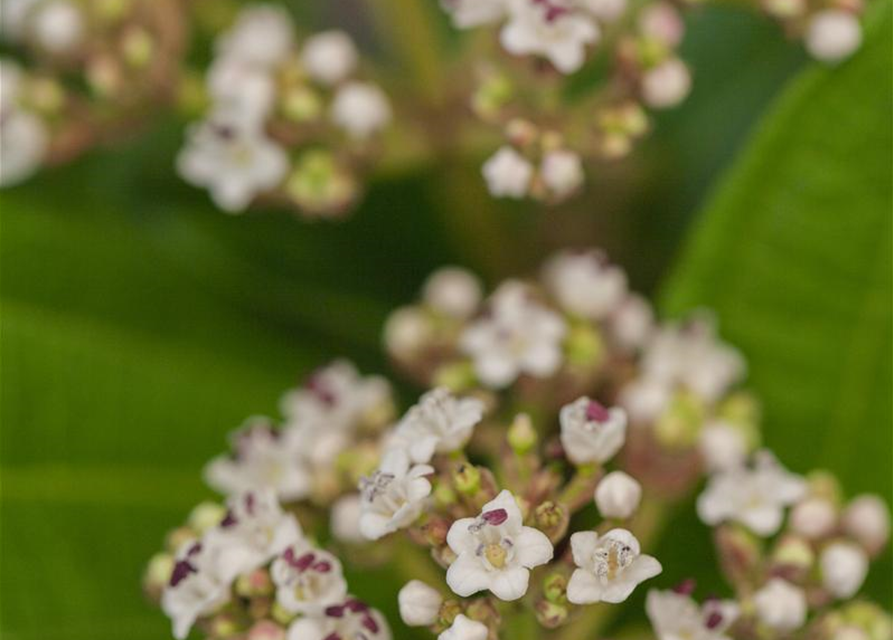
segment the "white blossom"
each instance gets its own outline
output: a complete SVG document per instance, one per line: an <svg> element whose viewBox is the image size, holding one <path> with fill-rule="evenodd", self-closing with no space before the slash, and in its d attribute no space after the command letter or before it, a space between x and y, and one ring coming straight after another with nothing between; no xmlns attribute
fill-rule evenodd
<svg viewBox="0 0 893 640"><path fill-rule="evenodd" d="M638 509L642 495L642 487L634 478L622 471L614 471L604 476L597 486L594 495L595 502L601 515L605 518L613 518L626 519L631 517Z"/></svg>
<svg viewBox="0 0 893 640"><path fill-rule="evenodd" d="M560 437L562 445L569 460L575 464L604 463L613 457L624 444L626 436L627 417L625 411L617 406L609 409L585 396L563 407L560 412L561 433Z"/></svg>
<svg viewBox="0 0 893 640"><path fill-rule="evenodd" d="M379 468L373 475L362 479L360 485L362 497L361 502L360 531L367 539L376 540L399 529L411 525L422 512L426 498L430 495L432 488L431 484L425 476L433 474L433 468L427 465L410 466L410 458L404 450L394 449L386 454Z"/></svg>
<svg viewBox="0 0 893 640"><path fill-rule="evenodd" d="M314 79L326 85L333 85L343 80L354 71L357 64L358 54L355 46L349 35L340 30L330 30L313 35L305 41L301 54L301 61L308 74Z"/></svg>
<svg viewBox="0 0 893 640"><path fill-rule="evenodd" d="M434 335L434 329L431 318L425 311L413 306L407 306L396 310L390 314L386 321L383 334L384 345L388 353L400 358L410 358L427 345Z"/></svg>
<svg viewBox="0 0 893 640"><path fill-rule="evenodd" d="M659 42L669 48L676 48L681 42L684 35L685 25L677 9L670 2L660 1L644 7L639 15L638 24L640 30L643 35Z"/></svg>
<svg viewBox="0 0 893 640"><path fill-rule="evenodd" d="M293 23L286 9L270 4L258 4L244 9L240 12L234 25L217 39L216 48L217 55L237 58L244 62L270 67L282 62L292 51L294 46Z"/></svg>
<svg viewBox="0 0 893 640"><path fill-rule="evenodd" d="M475 398L458 398L452 395L448 389L440 387L423 395L417 405L411 408L396 427L393 442L402 444L413 463L428 463L435 454L448 453L462 449L471 437L475 426L482 420L484 409L484 403Z"/></svg>
<svg viewBox="0 0 893 640"><path fill-rule="evenodd" d="M626 529L612 529L602 536L593 531L581 531L573 534L570 539L574 562L577 567L567 585L567 599L574 604L590 604L599 602L618 603L625 601L638 584L659 574L662 570L661 564L652 556L641 554L639 541Z"/></svg>
<svg viewBox="0 0 893 640"><path fill-rule="evenodd" d="M465 319L473 315L478 308L482 297L482 289L479 279L468 270L457 267L443 267L436 271L427 278L423 288L423 299L428 306L451 317L459 319Z"/></svg>
<svg viewBox="0 0 893 640"><path fill-rule="evenodd" d="M484 164L482 172L487 184L489 192L495 197L522 198L527 195L534 170L533 165L516 150L508 146L503 146Z"/></svg>
<svg viewBox="0 0 893 640"><path fill-rule="evenodd" d="M497 388L505 387L522 374L540 378L551 376L560 367L563 358L562 344L567 328L563 319L531 298L529 287L517 281L508 281L499 287L490 300L489 314L471 324L460 337L460 348L472 358L476 374L484 385Z"/></svg>
<svg viewBox="0 0 893 640"><path fill-rule="evenodd" d="M377 610L370 607L358 599L349 596L344 602L327 607L322 615L299 618L289 628L287 640L329 640L335 638L347 640L359 639L366 640L392 640L391 632L383 615Z"/></svg>
<svg viewBox="0 0 893 640"><path fill-rule="evenodd" d="M641 82L642 97L646 105L656 109L662 109L675 107L687 97L691 89L692 81L688 68L679 58L671 58L644 72Z"/></svg>
<svg viewBox="0 0 893 640"><path fill-rule="evenodd" d="M668 405L672 397L672 387L669 381L653 376L646 375L628 383L620 392L620 403L627 411L632 421L639 423L645 423L654 421L661 415Z"/></svg>
<svg viewBox="0 0 893 640"><path fill-rule="evenodd" d="M440 609L443 599L437 590L418 580L412 580L401 588L398 594L398 602L401 619L408 626L430 626L438 620Z"/></svg>
<svg viewBox="0 0 893 640"><path fill-rule="evenodd" d="M603 255L597 251L580 252L562 251L548 260L543 269L543 281L562 308L572 314L591 320L601 320L620 307L627 295L627 276L621 268L608 264Z"/></svg>
<svg viewBox="0 0 893 640"><path fill-rule="evenodd" d="M314 547L303 541L286 548L274 561L269 572L276 587L276 602L287 611L294 614L320 615L327 606L341 603L347 595L347 585L340 562L332 553Z"/></svg>
<svg viewBox="0 0 893 640"><path fill-rule="evenodd" d="M275 102L277 89L274 78L267 70L234 57L222 57L214 60L207 73L206 82L209 96L216 110L227 114L228 117L244 121L247 126L260 127L272 110Z"/></svg>
<svg viewBox="0 0 893 640"><path fill-rule="evenodd" d="M33 175L43 162L50 144L50 134L44 122L37 116L21 109L11 109L0 118L0 178L0 188L20 183Z"/></svg>
<svg viewBox="0 0 893 640"><path fill-rule="evenodd" d="M748 454L748 444L742 430L727 422L720 420L713 420L706 424L699 434L699 449L706 468L711 473L733 469L742 466L746 461Z"/></svg>
<svg viewBox="0 0 893 640"><path fill-rule="evenodd" d="M628 4L627 0L582 0L582 4L584 8L601 21L610 23L615 21L623 15L627 8Z"/></svg>
<svg viewBox="0 0 893 640"><path fill-rule="evenodd" d="M384 128L391 121L392 111L388 99L382 90L373 84L356 81L352 81L339 88L333 100L331 111L332 120L352 137L361 140L365 139Z"/></svg>
<svg viewBox="0 0 893 640"><path fill-rule="evenodd" d="M843 526L846 533L854 538L872 554L877 552L884 547L889 539L890 531L890 514L887 505L879 496L867 494L855 497L847 506L843 515Z"/></svg>
<svg viewBox="0 0 893 640"><path fill-rule="evenodd" d="M805 494L806 484L802 478L785 470L769 452L763 451L757 454L754 468L741 467L722 472L711 477L706 488L697 500L697 512L702 521L711 526L730 520L739 522L760 536L771 536L778 531L783 520L785 507L792 505Z"/></svg>
<svg viewBox="0 0 893 640"><path fill-rule="evenodd" d="M24 39L27 35L27 29L30 17L35 8L41 4L43 0L3 0L0 4L0 32L8 39L13 42L18 42Z"/></svg>
<svg viewBox="0 0 893 640"><path fill-rule="evenodd" d="M848 542L834 542L826 547L821 553L820 562L823 583L826 590L837 598L848 599L852 597L858 592L865 580L868 570L868 558L866 553L859 545Z"/></svg>
<svg viewBox="0 0 893 640"><path fill-rule="evenodd" d="M780 632L789 632L800 628L806 622L807 608L806 596L803 590L780 578L773 578L755 594L753 599L758 618L769 627Z"/></svg>
<svg viewBox="0 0 893 640"><path fill-rule="evenodd" d="M574 152L562 149L548 152L544 155L540 168L540 176L543 182L552 194L559 198L567 197L582 185L585 177L580 156Z"/></svg>
<svg viewBox="0 0 893 640"><path fill-rule="evenodd" d="M703 605L699 605L689 596L669 590L665 591L649 590L646 601L646 611L653 628L659 640L730 640L726 632L739 616L740 609L735 601L711 599L706 601Z"/></svg>
<svg viewBox="0 0 893 640"><path fill-rule="evenodd" d="M465 29L495 22L505 17L508 6L508 0L441 0L441 4L447 12L451 14L454 25L458 28Z"/></svg>
<svg viewBox="0 0 893 640"><path fill-rule="evenodd" d="M356 493L340 497L332 506L330 518L330 528L333 536L338 540L345 543L354 544L365 542L366 538L361 534L359 525L362 508L360 495Z"/></svg>
<svg viewBox="0 0 893 640"><path fill-rule="evenodd" d="M813 57L826 62L837 62L849 56L861 46L862 40L862 30L857 16L847 11L839 9L828 9L817 12L809 21L805 37L806 48Z"/></svg>
<svg viewBox="0 0 893 640"><path fill-rule="evenodd" d="M790 526L797 533L809 539L818 539L830 534L836 526L838 517L836 506L829 500L818 496L813 496L805 499L795 505L791 511L790 518Z"/></svg>
<svg viewBox="0 0 893 640"><path fill-rule="evenodd" d="M509 491L503 490L497 497L483 507L480 515L475 518L462 518L453 523L448 533L447 543L457 557L448 568L446 580L449 586L458 596L467 597L479 591L489 590L498 598L505 601L517 600L526 593L531 569L549 562L553 555L553 547L547 536L539 530L522 525L522 516L514 497Z"/></svg>
<svg viewBox="0 0 893 640"><path fill-rule="evenodd" d="M43 49L55 55L60 55L70 52L83 42L85 34L85 25L84 16L79 6L73 2L66 0L53 0L39 4L30 17L29 27L36 43Z"/></svg>
<svg viewBox="0 0 893 640"><path fill-rule="evenodd" d="M647 341L651 334L654 324L654 314L651 306L643 297L636 294L628 294L622 303L615 309L608 319L611 335L622 348L632 350L641 348Z"/></svg>
<svg viewBox="0 0 893 640"><path fill-rule="evenodd" d="M458 614L450 627L438 635L438 640L487 640L489 636L489 630L487 626L480 622L471 619L463 614Z"/></svg>

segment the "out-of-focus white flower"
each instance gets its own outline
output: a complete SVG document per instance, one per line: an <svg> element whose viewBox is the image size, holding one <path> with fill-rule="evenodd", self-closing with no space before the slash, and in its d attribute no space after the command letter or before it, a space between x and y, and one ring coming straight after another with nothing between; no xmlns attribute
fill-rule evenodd
<svg viewBox="0 0 893 640"><path fill-rule="evenodd" d="M641 554L639 542L632 533L624 529L612 529L602 536L593 531L583 531L572 534L570 541L574 560L577 567L567 585L567 599L574 604L590 604L599 602L618 603L625 601L638 584L659 574L662 570L661 564L652 556Z"/></svg>
<svg viewBox="0 0 893 640"><path fill-rule="evenodd" d="M509 0L509 20L501 30L500 39L503 47L510 53L516 55L538 55L546 58L562 73L568 74L578 70L585 61L587 46L596 43L600 36L599 29L591 16L564 2L542 2L535 0Z"/></svg>
<svg viewBox="0 0 893 640"><path fill-rule="evenodd" d="M392 634L383 615L377 610L370 607L360 600L349 596L343 603L327 607L322 615L299 618L289 628L287 640L326 640L333 638L375 640L391 640Z"/></svg>
<svg viewBox="0 0 893 640"><path fill-rule="evenodd" d="M428 344L434 333L434 328L430 317L422 310L416 307L408 306L396 310L389 315L384 328L383 339L387 352L399 358L409 358Z"/></svg>
<svg viewBox="0 0 893 640"><path fill-rule="evenodd" d="M489 630L487 626L480 622L473 620L460 613L454 620L451 626L440 634L439 633L438 640L486 640L489 636Z"/></svg>
<svg viewBox="0 0 893 640"><path fill-rule="evenodd" d="M702 521L711 526L730 520L740 522L758 535L767 536L777 532L783 520L785 507L793 504L806 493L806 483L802 478L785 470L769 452L763 451L757 454L754 469L743 467L722 472L711 477L706 488L697 500L697 511Z"/></svg>
<svg viewBox="0 0 893 640"><path fill-rule="evenodd" d="M540 175L545 185L551 193L559 198L567 197L582 185L585 177L580 156L576 153L568 150L557 150L548 152L544 156L540 168Z"/></svg>
<svg viewBox="0 0 893 640"><path fill-rule="evenodd" d="M411 408L395 428L395 436L391 445L401 443L414 463L428 463L436 453L447 453L462 449L471 437L475 426L482 420L485 405L477 398L455 398L447 388L438 388L424 394L417 405Z"/></svg>
<svg viewBox="0 0 893 640"><path fill-rule="evenodd" d="M479 279L468 270L457 267L443 267L436 271L427 278L423 288L423 298L426 304L437 311L458 319L466 319L475 313L481 301L482 295L482 289Z"/></svg>
<svg viewBox="0 0 893 640"><path fill-rule="evenodd" d="M361 534L359 523L362 509L360 494L349 494L338 499L331 509L330 528L333 535L339 541L352 544L365 542L366 538Z"/></svg>
<svg viewBox="0 0 893 640"><path fill-rule="evenodd" d="M451 14L454 25L458 28L465 29L498 21L506 15L509 0L441 0L441 4L447 12Z"/></svg>
<svg viewBox="0 0 893 640"><path fill-rule="evenodd" d="M638 349L646 343L651 334L654 324L654 314L651 306L643 297L636 294L629 294L624 300L614 311L609 318L609 328L613 337L622 348L629 349Z"/></svg>
<svg viewBox="0 0 893 640"><path fill-rule="evenodd" d="M37 44L43 49L53 54L60 55L71 51L82 43L85 30L84 17L78 5L68 0L53 0L38 5L30 17L29 28Z"/></svg>
<svg viewBox="0 0 893 640"><path fill-rule="evenodd" d="M0 32L8 39L13 42L17 42L22 40L26 37L28 24L32 11L42 3L42 0L3 0L0 4Z"/></svg>
<svg viewBox="0 0 893 640"><path fill-rule="evenodd" d="M305 41L301 54L301 60L308 74L316 80L326 85L333 85L343 80L354 71L357 63L358 56L356 48L350 36L341 30L330 30L313 35Z"/></svg>
<svg viewBox="0 0 893 640"><path fill-rule="evenodd" d="M206 82L209 95L216 109L234 118L243 119L250 126L260 127L273 108L276 95L275 81L267 70L234 57L222 57L214 60L207 74Z"/></svg>
<svg viewBox="0 0 893 640"><path fill-rule="evenodd" d="M286 630L277 623L271 620L261 620L256 622L248 629L245 640L286 640Z"/></svg>
<svg viewBox="0 0 893 640"><path fill-rule="evenodd" d="M683 638L690 640L728 640L726 632L740 614L739 606L734 601L711 599L700 606L689 596L669 590L663 591L649 590L646 601L646 611L653 628L659 640L679 640Z"/></svg>
<svg viewBox="0 0 893 640"><path fill-rule="evenodd" d="M282 61L292 52L294 46L293 23L286 9L270 4L259 4L244 9L240 12L234 25L217 39L216 49L217 55L237 58L244 62L269 67L277 64Z"/></svg>
<svg viewBox="0 0 893 640"><path fill-rule="evenodd" d="M846 533L854 538L872 554L876 553L886 545L890 534L890 514L887 505L879 496L866 494L854 498L845 509L843 516L843 526Z"/></svg>
<svg viewBox="0 0 893 640"><path fill-rule="evenodd" d="M228 114L217 114L204 121L191 126L187 133L187 144L178 154L177 165L180 175L190 183L207 188L216 204L225 211L235 213L244 210L259 193L271 190L281 183L288 168L288 156L279 145L268 138L258 127L249 125L235 116Z"/></svg>
<svg viewBox="0 0 893 640"><path fill-rule="evenodd" d="M547 536L539 530L522 525L522 516L514 497L509 491L504 490L493 500L485 505L477 518L465 518L455 521L448 532L447 543L457 556L447 571L447 583L458 596L467 597L479 591L488 590L501 600L508 601L517 600L527 592L530 570L552 560L553 548Z"/></svg>
<svg viewBox="0 0 893 640"><path fill-rule="evenodd" d="M662 109L675 107L687 97L691 89L692 83L691 75L686 65L677 58L671 58L648 70L644 73L641 82L642 98L647 105L656 109Z"/></svg>
<svg viewBox="0 0 893 640"><path fill-rule="evenodd" d="M755 594L753 599L758 618L769 627L779 632L789 632L800 628L805 623L807 612L806 596L803 590L780 578L773 578Z"/></svg>
<svg viewBox="0 0 893 640"><path fill-rule="evenodd" d="M740 429L722 420L713 420L705 425L699 436L699 449L706 468L711 473L729 470L742 466L746 461L748 454L748 445L745 436Z"/></svg>
<svg viewBox="0 0 893 640"><path fill-rule="evenodd" d="M390 121L392 117L391 107L387 97L381 89L373 84L356 81L352 81L339 88L334 98L331 108L331 114L332 120L354 138L362 140L383 129Z"/></svg>
<svg viewBox="0 0 893 640"><path fill-rule="evenodd" d="M659 42L669 48L676 48L681 42L684 35L685 25L677 9L670 2L661 1L644 7L639 15L638 24L640 30L643 35Z"/></svg>
<svg viewBox="0 0 893 640"><path fill-rule="evenodd" d="M503 146L483 165L482 173L487 183L489 192L496 197L522 198L527 195L534 170L531 163L512 147Z"/></svg>
<svg viewBox="0 0 893 640"><path fill-rule="evenodd" d="M805 36L805 45L810 54L817 59L827 62L837 62L849 56L861 46L862 40L862 30L857 16L847 11L838 9L826 9L817 13L810 19Z"/></svg>
<svg viewBox="0 0 893 640"><path fill-rule="evenodd" d="M582 0L582 6L591 13L598 19L604 22L615 22L626 10L628 5L627 0Z"/></svg>
<svg viewBox="0 0 893 640"><path fill-rule="evenodd" d="M341 603L347 595L347 584L344 578L341 563L335 556L327 551L313 547L303 541L285 549L274 561L269 572L276 588L276 602L288 612L309 615L320 615L327 606Z"/></svg>
<svg viewBox="0 0 893 640"><path fill-rule="evenodd" d="M627 278L623 270L607 263L602 254L596 251L580 252L565 251L557 254L547 261L543 269L543 280L549 290L563 309L575 315L591 320L601 320L620 307L627 293Z"/></svg>
<svg viewBox="0 0 893 640"><path fill-rule="evenodd" d="M823 584L826 590L837 598L848 599L854 596L860 589L867 575L868 569L868 557L865 551L858 545L848 542L834 542L826 547L821 553L820 562Z"/></svg>
<svg viewBox="0 0 893 640"><path fill-rule="evenodd" d="M282 501L300 500L308 495L311 487L311 479L303 453L305 444L287 433L280 431L266 418L250 418L243 427L231 435L232 454L215 458L205 468L205 481L214 489L228 495L271 488Z"/></svg>
<svg viewBox="0 0 893 640"><path fill-rule="evenodd" d="M24 181L39 168L45 157L50 143L50 135L45 124L39 117L23 110L15 108L5 112L0 122L0 187L10 186Z"/></svg>
<svg viewBox="0 0 893 640"><path fill-rule="evenodd" d="M605 518L613 518L626 519L631 517L638 509L642 495L642 487L634 478L622 471L615 471L606 475L599 483L594 494L595 502L601 515Z"/></svg>
<svg viewBox="0 0 893 640"><path fill-rule="evenodd" d="M399 529L411 525L421 513L426 498L430 495L432 487L426 476L434 472L433 468L427 465L416 465L411 467L409 456L405 451L397 449L389 452L385 455L380 467L373 475L362 479L360 484L361 500L360 532L368 539L375 540Z"/></svg>
<svg viewBox="0 0 893 640"><path fill-rule="evenodd" d="M618 407L607 409L599 403L587 397L581 397L572 403L563 407L560 412L561 433L560 438L567 457L575 464L603 463L611 459L624 444L626 435L627 418L624 410Z"/></svg>
<svg viewBox="0 0 893 640"><path fill-rule="evenodd" d="M551 376L560 366L562 361L561 345L567 329L563 319L531 298L529 288L522 283L510 280L501 285L491 298L489 315L471 324L460 337L460 347L467 354L471 356L477 376L487 386L498 388L508 385L523 373L539 378Z"/></svg>
<svg viewBox="0 0 893 640"><path fill-rule="evenodd" d="M24 73L20 65L15 61L9 58L0 58L0 117L4 117L9 112L18 107L18 102L20 99L24 77Z"/></svg>
<svg viewBox="0 0 893 640"><path fill-rule="evenodd" d="M623 388L620 395L620 402L634 422L650 422L658 418L666 408L672 396L672 387L665 381L649 375L632 381Z"/></svg>
<svg viewBox="0 0 893 640"><path fill-rule="evenodd" d="M398 594L398 600L400 616L404 623L409 626L428 626L433 624L437 621L443 598L437 590L418 580L412 580L401 588Z"/></svg>
<svg viewBox="0 0 893 640"><path fill-rule="evenodd" d="M815 496L806 499L796 504L791 511L790 518L790 525L793 530L804 537L811 539L821 538L831 533L837 524L837 509L829 500Z"/></svg>

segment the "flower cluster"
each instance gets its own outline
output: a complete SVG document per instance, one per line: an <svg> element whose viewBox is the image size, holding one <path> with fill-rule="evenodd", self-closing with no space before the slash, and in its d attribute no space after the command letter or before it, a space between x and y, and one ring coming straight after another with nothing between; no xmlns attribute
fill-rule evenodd
<svg viewBox="0 0 893 640"><path fill-rule="evenodd" d="M0 186L14 185L28 178L43 165L66 162L98 143L120 136L158 105L171 103L176 93L185 42L185 18L182 4L176 0L119 0L100 2L82 2L75 0L3 0L0 31L5 50L16 57L1 57L2 99L0 103L0 135L3 139Z"/></svg>
<svg viewBox="0 0 893 640"><path fill-rule="evenodd" d="M360 59L354 43L345 32L334 30L314 34L299 44L294 36L295 26L287 12L279 6L259 4L243 9L230 29L217 37L214 58L206 75L206 88L210 106L203 120L191 126L177 162L180 175L190 183L207 188L216 204L226 212L239 213L261 198L286 202L307 216L332 216L344 213L359 194L358 174L375 149L376 136L391 120L391 106L379 86L356 78Z"/></svg>

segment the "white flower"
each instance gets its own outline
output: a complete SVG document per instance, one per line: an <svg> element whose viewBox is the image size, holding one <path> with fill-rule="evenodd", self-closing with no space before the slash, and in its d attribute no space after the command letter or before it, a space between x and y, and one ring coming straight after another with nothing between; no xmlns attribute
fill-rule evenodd
<svg viewBox="0 0 893 640"><path fill-rule="evenodd" d="M813 539L821 538L831 533L837 524L837 509L829 500L819 497L810 497L796 504L790 513L790 525L793 530L806 538Z"/></svg>
<svg viewBox="0 0 893 640"><path fill-rule="evenodd" d="M418 580L412 580L402 587L398 594L399 611L402 620L408 626L428 626L433 624L438 620L440 609L443 599L439 592L426 584Z"/></svg>
<svg viewBox="0 0 893 640"><path fill-rule="evenodd" d="M647 595L646 604L646 611L653 628L659 640L729 640L726 631L735 622L740 612L739 607L734 601L710 599L700 606L688 596L672 591L650 590Z"/></svg>
<svg viewBox="0 0 893 640"><path fill-rule="evenodd" d="M847 11L836 9L828 9L817 12L808 23L805 39L806 48L813 57L826 62L836 62L849 56L861 46L862 38L862 30L857 16Z"/></svg>
<svg viewBox="0 0 893 640"><path fill-rule="evenodd" d="M447 12L451 14L454 25L458 28L465 29L498 21L504 17L507 11L508 0L441 0L441 4Z"/></svg>
<svg viewBox="0 0 893 640"><path fill-rule="evenodd" d="M247 126L260 126L272 110L276 96L275 80L268 71L235 57L222 57L214 60L207 74L206 82L210 99L214 104L215 109L239 120L244 120Z"/></svg>
<svg viewBox="0 0 893 640"><path fill-rule="evenodd" d="M458 614L454 620L452 625L447 629L438 635L438 640L487 640L489 636L489 630L487 626L480 622L473 620L462 614Z"/></svg>
<svg viewBox="0 0 893 640"><path fill-rule="evenodd" d="M349 494L338 499L332 507L330 519L330 528L333 535L339 541L352 544L365 542L366 538L361 534L359 525L361 513L361 500L359 494Z"/></svg>
<svg viewBox="0 0 893 640"><path fill-rule="evenodd" d="M543 269L543 280L549 290L563 308L570 313L591 320L601 320L620 307L627 294L627 277L623 270L618 267L608 264L603 255L597 251L579 252L565 251L559 253L547 261Z"/></svg>
<svg viewBox="0 0 893 640"><path fill-rule="evenodd" d="M534 171L532 164L513 148L508 146L503 146L483 165L482 173L487 183L489 192L495 197L523 198L527 194Z"/></svg>
<svg viewBox="0 0 893 640"><path fill-rule="evenodd" d="M785 507L793 504L805 494L806 484L802 478L785 470L769 452L764 451L757 454L754 469L743 467L722 472L711 477L705 490L698 498L697 505L698 514L702 521L711 526L730 520L737 521L761 536L770 536L778 531L782 523Z"/></svg>
<svg viewBox="0 0 893 640"><path fill-rule="evenodd" d="M516 55L539 55L545 57L562 73L568 74L578 70L584 63L586 55L586 46L593 44L600 38L599 29L590 15L576 9L570 4L561 0L542 2L535 0L510 0L510 18L499 34L502 45L509 53Z"/></svg>
<svg viewBox="0 0 893 640"><path fill-rule="evenodd" d="M432 308L453 318L462 319L469 318L477 309L482 299L482 291L479 279L467 270L457 267L444 267L436 271L427 278L423 288L423 298L426 304Z"/></svg>
<svg viewBox="0 0 893 640"><path fill-rule="evenodd" d="M614 22L627 10L627 0L582 0L582 5L598 19L604 22Z"/></svg>
<svg viewBox="0 0 893 640"><path fill-rule="evenodd" d="M430 495L432 488L431 483L424 477L434 473L433 468L427 465L417 465L410 467L410 461L406 452L398 449L386 453L379 468L372 476L363 478L360 484L362 499L361 505L362 509L359 523L361 532L367 539L376 540L399 529L410 526L422 512L426 498Z"/></svg>
<svg viewBox="0 0 893 640"><path fill-rule="evenodd" d="M330 640L335 638L346 640L360 639L365 640L391 640L392 636L384 616L377 610L371 608L363 602L349 596L343 603L327 607L321 616L299 618L289 628L287 640Z"/></svg>
<svg viewBox="0 0 893 640"><path fill-rule="evenodd" d="M3 0L0 4L0 32L11 41L16 42L25 38L29 20L33 10L41 4L42 0Z"/></svg>
<svg viewBox="0 0 893 640"><path fill-rule="evenodd" d="M886 504L879 496L866 494L854 498L845 509L843 517L843 526L846 533L854 538L871 553L877 553L887 543L890 533L890 517L889 510Z"/></svg>
<svg viewBox="0 0 893 640"><path fill-rule="evenodd" d="M642 77L641 86L642 98L647 105L656 109L670 108L678 105L687 97L691 89L692 82L690 73L686 65L680 59L672 58L646 71Z"/></svg>
<svg viewBox="0 0 893 640"><path fill-rule="evenodd" d="M826 547L822 552L820 558L820 564L823 582L825 589L837 598L848 599L854 596L860 589L866 577L868 570L868 558L864 550L858 545L847 542L835 542Z"/></svg>
<svg viewBox="0 0 893 640"><path fill-rule="evenodd" d="M232 114L218 114L189 128L187 135L187 144L180 152L177 159L178 171L183 178L194 185L208 188L213 199L220 208L228 212L238 212L244 210L258 193L274 189L281 183L288 168L288 158L284 150L255 126L250 126Z"/></svg>
<svg viewBox="0 0 893 640"><path fill-rule="evenodd" d="M354 138L363 140L382 129L391 121L392 113L388 99L382 90L373 84L353 81L342 86L335 95L331 108L331 114L332 120Z"/></svg>
<svg viewBox="0 0 893 640"><path fill-rule="evenodd" d="M658 418L666 408L672 396L672 388L668 381L652 376L647 375L629 382L620 392L620 403L627 410L632 421L638 423L650 422Z"/></svg>
<svg viewBox="0 0 893 640"><path fill-rule="evenodd" d="M385 324L383 339L387 352L399 358L410 358L427 345L433 336L434 328L430 317L422 310L413 306L407 306L396 310L389 315Z"/></svg>
<svg viewBox="0 0 893 640"><path fill-rule="evenodd" d="M677 9L671 3L662 1L646 6L639 15L638 25L642 34L661 43L669 48L676 48L681 42L684 35L685 25Z"/></svg>
<svg viewBox="0 0 893 640"><path fill-rule="evenodd" d="M560 436L562 445L569 460L575 464L604 463L614 456L624 444L626 435L627 418L624 410L617 407L607 409L597 402L584 396L563 407L560 412L561 431Z"/></svg>
<svg viewBox="0 0 893 640"><path fill-rule="evenodd" d="M5 117L6 114L17 108L24 80L24 73L20 65L15 61L9 58L4 58L0 57L0 117Z"/></svg>
<svg viewBox="0 0 893 640"><path fill-rule="evenodd" d="M459 519L453 523L447 535L447 543L457 557L448 569L446 578L449 586L458 596L467 597L479 591L488 590L501 600L508 601L517 600L526 593L531 569L549 562L553 555L553 547L547 536L539 530L522 525L522 516L514 497L509 491L503 490L496 498L484 506L479 517Z"/></svg>
<svg viewBox="0 0 893 640"><path fill-rule="evenodd" d="M428 463L436 453L447 453L462 449L471 437L475 426L483 417L484 403L474 398L456 398L445 388L438 388L424 394L417 405L411 408L395 428L394 443L401 443L414 463Z"/></svg>
<svg viewBox="0 0 893 640"><path fill-rule="evenodd" d="M80 8L75 3L64 0L54 0L39 5L31 17L29 26L36 41L40 47L49 52L58 55L64 54L71 51L83 42L85 31L84 17Z"/></svg>
<svg viewBox="0 0 893 640"><path fill-rule="evenodd" d="M593 531L583 531L572 534L570 541L574 560L577 567L567 585L567 599L574 604L590 604L599 602L618 603L625 601L638 584L659 574L662 570L661 564L652 556L641 554L639 541L626 529L612 529L602 536Z"/></svg>
<svg viewBox="0 0 893 640"><path fill-rule="evenodd" d="M773 578L755 594L753 599L758 618L769 627L780 632L786 632L798 629L805 623L807 614L807 606L806 597L803 590L780 578Z"/></svg>
<svg viewBox="0 0 893 640"><path fill-rule="evenodd" d="M608 319L611 335L622 348L630 350L637 349L644 345L651 334L654 323L654 314L651 306L643 297L636 294L628 294L624 300L613 312Z"/></svg>
<svg viewBox="0 0 893 640"><path fill-rule="evenodd" d="M303 454L305 444L285 432L277 430L266 418L252 418L247 421L245 426L231 436L233 455L224 455L214 459L205 468L205 481L214 489L228 495L255 490L272 489L281 500L289 502L302 499L308 495L311 487L311 479Z"/></svg>
<svg viewBox="0 0 893 640"><path fill-rule="evenodd" d="M10 186L22 182L33 174L40 166L47 152L50 142L50 135L45 124L39 117L19 109L12 109L0 119L0 180L0 187Z"/></svg>
<svg viewBox="0 0 893 640"><path fill-rule="evenodd" d="M748 445L745 437L741 430L730 424L721 420L715 420L706 424L699 434L699 449L706 468L712 473L731 469L742 466L746 461L748 453Z"/></svg>
<svg viewBox="0 0 893 640"><path fill-rule="evenodd" d="M580 157L577 153L567 150L548 151L544 156L540 168L540 175L544 183L551 193L560 198L564 198L574 192L583 184L584 174Z"/></svg>
<svg viewBox="0 0 893 640"><path fill-rule="evenodd" d="M245 62L270 67L282 61L291 53L294 44L293 31L293 23L288 13L283 8L270 4L260 4L244 9L240 12L234 25L217 39L216 49L217 55L237 58Z"/></svg>
<svg viewBox="0 0 893 640"><path fill-rule="evenodd" d="M301 53L301 60L308 74L314 79L326 85L333 85L345 79L356 67L358 55L356 48L352 40L345 32L338 30L331 30L315 34L306 40Z"/></svg>
<svg viewBox="0 0 893 640"><path fill-rule="evenodd" d="M336 557L327 551L315 548L304 542L289 547L271 564L270 575L277 588L276 595L277 603L290 613L299 613L307 615L320 615L327 606L341 603L347 595L347 584L343 574L341 563Z"/></svg>
<svg viewBox="0 0 893 640"><path fill-rule="evenodd" d="M632 477L621 471L615 471L606 475L599 483L595 491L594 498L599 511L603 517L625 519L630 518L638 509L642 495L641 485Z"/></svg>
<svg viewBox="0 0 893 640"><path fill-rule="evenodd" d="M521 282L509 281L500 286L491 298L489 315L471 324L460 337L460 348L472 357L476 374L484 385L497 388L506 387L522 373L541 378L551 376L562 364L562 342L567 330L563 319L531 298L529 288Z"/></svg>

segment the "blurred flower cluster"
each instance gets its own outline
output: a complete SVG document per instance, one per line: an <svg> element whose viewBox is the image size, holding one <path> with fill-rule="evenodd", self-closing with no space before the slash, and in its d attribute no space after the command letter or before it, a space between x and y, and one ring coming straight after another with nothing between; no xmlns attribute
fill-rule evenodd
<svg viewBox="0 0 893 640"><path fill-rule="evenodd" d="M201 504L149 565L143 586L172 620L179 639L195 624L208 638L248 640L369 640L392 637L383 616L350 594L342 567L382 564L406 583L393 598L405 626L425 627L442 640L512 639L520 623L531 637L601 637L617 606L658 576L676 588L647 590L645 612L658 638L889 640L893 631L889 614L857 596L873 558L886 549L890 527L888 507L875 495L847 499L832 475L820 471L804 477L785 469L761 444L756 400L740 387L746 370L740 353L721 341L706 313L682 322L658 323L648 302L628 290L626 274L598 251L562 252L548 261L537 279L504 281L487 297L475 276L451 266L428 278L419 303L395 311L385 329L385 345L397 366L428 390L398 419L388 384L382 378L361 376L347 361L334 362L282 397L283 424L255 417L232 436L232 453L213 460L206 468L207 483L228 496L226 505ZM654 555L670 512L707 477L696 503L699 517L713 532L716 558L730 591L698 602L690 575L667 576ZM707 564L713 554L703 549L698 562Z"/></svg>

